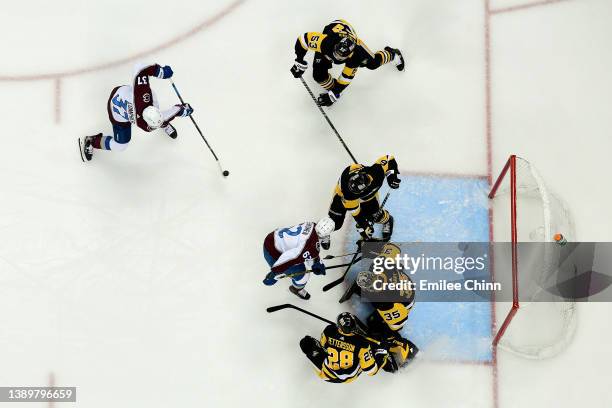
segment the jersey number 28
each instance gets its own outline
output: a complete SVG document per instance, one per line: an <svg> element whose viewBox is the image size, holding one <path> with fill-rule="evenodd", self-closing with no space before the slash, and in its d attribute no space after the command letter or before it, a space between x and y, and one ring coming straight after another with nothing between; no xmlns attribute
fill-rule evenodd
<svg viewBox="0 0 612 408"><path fill-rule="evenodd" d="M333 370L343 369L347 369L353 366L353 353L346 350L337 351L337 349L330 347L327 348L328 357L327 357L329 365Z"/></svg>

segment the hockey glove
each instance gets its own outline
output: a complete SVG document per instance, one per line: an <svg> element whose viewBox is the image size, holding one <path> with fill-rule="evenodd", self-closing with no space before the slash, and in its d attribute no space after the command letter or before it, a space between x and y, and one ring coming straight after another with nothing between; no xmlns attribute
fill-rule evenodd
<svg viewBox="0 0 612 408"><path fill-rule="evenodd" d="M317 260L312 266L312 272L316 275L324 275L326 274L326 270L325 265Z"/></svg>
<svg viewBox="0 0 612 408"><path fill-rule="evenodd" d="M364 227L358 226L357 229L362 238L362 240L366 241L371 239L374 232L373 226L369 223L368 225Z"/></svg>
<svg viewBox="0 0 612 408"><path fill-rule="evenodd" d="M296 60L294 64L291 68L290 71L292 74L296 79L301 77L305 71L307 69L308 65L306 61L300 61Z"/></svg>
<svg viewBox="0 0 612 408"><path fill-rule="evenodd" d="M171 67L166 65L167 66L160 67L160 68L157 73L157 77L163 79L167 79L172 77L173 75L173 71Z"/></svg>
<svg viewBox="0 0 612 408"><path fill-rule="evenodd" d="M271 286L275 284L278 280L275 273L273 272L269 272L266 276L263 282L266 286Z"/></svg>
<svg viewBox="0 0 612 408"><path fill-rule="evenodd" d="M387 350L383 348L377 348L373 350L374 358L376 362L379 367L384 367L387 361L389 354L388 350Z"/></svg>
<svg viewBox="0 0 612 408"><path fill-rule="evenodd" d="M194 110L191 106L190 104L186 103L182 105L180 105L181 109L179 112L179 116L184 117L190 116L193 112Z"/></svg>
<svg viewBox="0 0 612 408"><path fill-rule="evenodd" d="M339 99L340 95L339 94L337 95L333 92L331 91L326 92L328 93L324 93L320 95L317 101L318 106L330 106Z"/></svg>
<svg viewBox="0 0 612 408"><path fill-rule="evenodd" d="M393 172L387 176L387 182L390 188L395 189L397 189L399 186L401 181L397 175L397 174Z"/></svg>

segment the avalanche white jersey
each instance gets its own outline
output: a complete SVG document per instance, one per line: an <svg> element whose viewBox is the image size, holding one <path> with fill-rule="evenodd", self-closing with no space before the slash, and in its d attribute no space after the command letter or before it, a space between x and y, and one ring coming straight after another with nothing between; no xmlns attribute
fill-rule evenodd
<svg viewBox="0 0 612 408"><path fill-rule="evenodd" d="M305 246L308 240L314 231L314 223L310 222L305 222L294 226L286 228L279 228L274 231L274 237L275 247L282 253L292 250L296 250L301 251Z"/></svg>
<svg viewBox="0 0 612 408"><path fill-rule="evenodd" d="M135 124L136 122L136 115L134 107L134 95L132 86L128 85L125 85L115 88L114 92L109 100L109 112L112 118L113 123L128 123ZM152 92L153 105L159 108L157 99L155 93Z"/></svg>
<svg viewBox="0 0 612 408"><path fill-rule="evenodd" d="M281 272L292 266L305 263L312 263L319 255L319 240L314 230L315 222L305 222L300 224L286 228L279 228L270 233L273 237L273 247L270 249L270 242L266 243L269 251L276 260L272 269L275 272Z"/></svg>

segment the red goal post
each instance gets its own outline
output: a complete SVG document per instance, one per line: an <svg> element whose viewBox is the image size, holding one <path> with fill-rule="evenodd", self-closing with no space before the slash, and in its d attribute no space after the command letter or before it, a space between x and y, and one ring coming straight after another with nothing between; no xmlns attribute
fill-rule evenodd
<svg viewBox="0 0 612 408"><path fill-rule="evenodd" d="M529 269L531 284L541 283L554 272L555 256L549 245L542 245L535 262L531 259L521 259L519 242L554 242L554 234L561 233L568 240L575 240L574 228L571 215L564 202L550 191L533 165L523 158L511 154L493 185L488 196L491 201L491 207L498 215L498 222L494 223L495 229L503 230L501 241L507 241L509 231L511 261L512 305L491 342L494 348L499 347L526 358L540 359L554 356L564 349L571 339L575 330L577 313L574 302L562 302L551 300L543 290L537 291L526 300L527 288L520 285L527 285L520 275L522 269ZM506 219L508 200L510 209L509 230ZM518 300L521 293L523 301ZM507 265L503 270L508 272Z"/></svg>
<svg viewBox="0 0 612 408"><path fill-rule="evenodd" d="M516 155L511 155L496 180L489 193L488 198L493 199L497 193L501 184L509 171L510 173L510 226L511 230L512 282L512 292L513 299L511 308L494 338L492 344L494 348L497 347L499 342L519 308L518 289L518 258L517 243L518 245L516 218Z"/></svg>

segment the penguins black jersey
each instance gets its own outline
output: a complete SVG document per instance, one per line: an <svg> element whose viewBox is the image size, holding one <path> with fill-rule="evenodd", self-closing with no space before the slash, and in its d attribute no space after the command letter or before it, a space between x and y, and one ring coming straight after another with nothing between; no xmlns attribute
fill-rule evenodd
<svg viewBox="0 0 612 408"><path fill-rule="evenodd" d="M350 382L357 378L363 371L370 375L374 375L378 372L379 368L373 355L369 342L359 335L342 333L335 325L328 325L324 330L321 336L321 346L328 355L320 368L319 376L324 379L329 380L339 380L342 382Z"/></svg>
<svg viewBox="0 0 612 408"><path fill-rule="evenodd" d="M376 196L384 181L386 176L391 172L399 173L397 164L395 158L389 154L381 157L371 166L365 166L361 164L353 164L344 169L336 186L334 191L334 195L340 198L346 210L355 211L359 209L360 203L368 201L372 199ZM365 172L370 181L369 185L362 191L358 193L349 192L348 183L349 177L351 173L361 171Z"/></svg>
<svg viewBox="0 0 612 408"><path fill-rule="evenodd" d="M334 82L330 77L325 83L321 84L323 87L332 91L338 95L347 87L355 76L359 67L368 67L372 69L390 61L392 57L388 51L380 51L374 54L357 35L352 26L345 20L339 19L333 21L324 28L322 32L307 32L299 36L295 44L296 61L305 63L304 58L309 50L320 54L329 61L334 64L344 64L345 66L340 76ZM334 54L334 48L343 37L349 37L355 41L355 47L351 54L345 59L340 60Z"/></svg>

